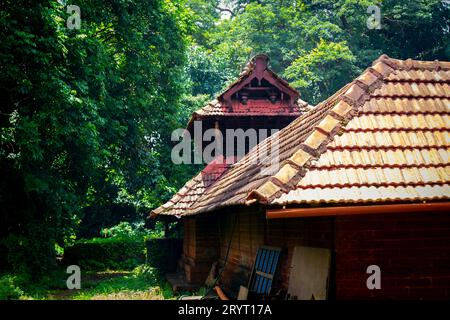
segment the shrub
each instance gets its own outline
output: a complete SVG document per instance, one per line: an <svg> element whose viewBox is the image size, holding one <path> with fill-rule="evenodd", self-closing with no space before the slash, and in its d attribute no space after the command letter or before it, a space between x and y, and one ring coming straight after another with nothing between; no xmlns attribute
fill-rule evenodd
<svg viewBox="0 0 450 320"><path fill-rule="evenodd" d="M106 228L102 230L102 236L106 237L127 240L137 240L142 239L149 233L144 227L144 222L140 222L131 224L128 222L120 222L119 224L110 228Z"/></svg>
<svg viewBox="0 0 450 320"><path fill-rule="evenodd" d="M106 228L101 231L103 238L96 238L76 241L74 245L66 248L64 254L63 261L65 265L75 264L86 270L124 269L132 269L145 261L145 248L144 241L145 237L149 235L149 231L145 229L143 222L132 223L126 222L120 222L119 224L110 228Z"/></svg>
<svg viewBox="0 0 450 320"><path fill-rule="evenodd" d="M65 265L75 264L86 270L124 269L131 269L145 261L145 249L143 241L133 240L126 240L114 238L93 238L95 239L77 241L74 245L65 249L63 261Z"/></svg>
<svg viewBox="0 0 450 320"><path fill-rule="evenodd" d="M148 238L163 238L165 235L165 227L163 221L156 221L152 227L148 229L143 221L133 223L125 222L121 222L117 225L109 228L105 228L101 230L101 236L104 237L121 239L128 240L134 240ZM168 234L166 236L171 238L175 238L177 234L180 225L176 222L168 224L167 228Z"/></svg>
<svg viewBox="0 0 450 320"><path fill-rule="evenodd" d="M74 245L65 248L64 252L63 261L65 265L75 264L86 270L125 269L132 269L138 265L146 261L152 266L164 272L171 272L175 271L177 260L181 252L181 240L172 238L170 239L158 239L163 235L164 225L158 222L151 231L145 228L143 222L134 223L122 222L113 227L104 229L100 233L105 237L76 241Z"/></svg>
<svg viewBox="0 0 450 320"><path fill-rule="evenodd" d="M0 240L0 246L4 248L2 250L6 255L6 264L3 269L17 274L27 274L32 275L33 280L37 280L41 277L52 272L57 268L55 247L54 242L47 240L48 236L47 232L51 233L44 226L40 225L41 226L30 227L33 236L21 236L10 234L7 237Z"/></svg>
<svg viewBox="0 0 450 320"><path fill-rule="evenodd" d="M16 276L6 275L1 277L0 278L0 300L6 300L19 299L24 293L20 288L17 283L18 282L19 282Z"/></svg>
<svg viewBox="0 0 450 320"><path fill-rule="evenodd" d="M140 277L144 279L148 282L150 283L157 284L162 278L162 276L159 270L146 264L142 264L137 267L133 270L133 274L137 277Z"/></svg>

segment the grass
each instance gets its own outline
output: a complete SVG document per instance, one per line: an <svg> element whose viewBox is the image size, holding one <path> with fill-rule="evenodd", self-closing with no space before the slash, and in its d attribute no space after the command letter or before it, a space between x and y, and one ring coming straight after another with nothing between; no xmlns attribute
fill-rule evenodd
<svg viewBox="0 0 450 320"><path fill-rule="evenodd" d="M15 294L10 299L56 300L170 300L177 299L181 296L189 296L193 295L202 296L207 292L206 288L201 288L195 292L188 292L174 293L169 283L158 273L156 269L144 264L137 267L133 270L113 270L82 272L81 279L81 289L77 290L68 290L65 283L68 275L65 273L58 273L49 278L45 285L42 283L34 283L22 291L19 287L16 288L12 278L4 278L2 285L7 284L13 288L7 288ZM22 284L27 281L22 280Z"/></svg>
<svg viewBox="0 0 450 320"><path fill-rule="evenodd" d="M82 278L81 284L82 288L79 290L54 290L48 294L47 299L94 300L153 300L174 299L176 298L169 284L157 273L155 269L143 265L136 268L132 271L115 270L111 270L99 272L92 272L85 274Z"/></svg>

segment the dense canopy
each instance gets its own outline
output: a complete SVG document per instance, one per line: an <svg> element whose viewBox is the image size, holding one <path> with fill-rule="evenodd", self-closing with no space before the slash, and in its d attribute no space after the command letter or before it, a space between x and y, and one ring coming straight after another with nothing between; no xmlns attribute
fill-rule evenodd
<svg viewBox="0 0 450 320"><path fill-rule="evenodd" d="M186 125L192 111L199 109L239 75L249 58L261 52L270 56L271 68L290 82L301 94L301 98L312 105L324 100L358 75L383 53L397 59L450 60L450 6L441 0L337 0L308 0L300 1L264 0L179 0L43 1L8 0L0 2L0 92L2 99L0 114L0 264L39 276L54 266L56 248L65 247L78 238L98 235L101 229L125 221L141 220L148 211L161 205L200 168L175 165L170 162L171 131ZM80 28L69 28L73 13L67 5L78 5L81 13ZM380 9L380 24L373 28L371 4Z"/></svg>

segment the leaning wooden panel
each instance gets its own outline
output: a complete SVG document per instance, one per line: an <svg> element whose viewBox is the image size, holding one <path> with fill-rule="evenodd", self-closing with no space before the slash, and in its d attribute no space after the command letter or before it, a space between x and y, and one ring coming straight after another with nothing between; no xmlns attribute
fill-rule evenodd
<svg viewBox="0 0 450 320"><path fill-rule="evenodd" d="M302 300L326 300L328 295L328 288L331 258L331 252L329 249L298 246L294 248L291 266L291 271L289 281L288 294L290 294L291 298Z"/></svg>

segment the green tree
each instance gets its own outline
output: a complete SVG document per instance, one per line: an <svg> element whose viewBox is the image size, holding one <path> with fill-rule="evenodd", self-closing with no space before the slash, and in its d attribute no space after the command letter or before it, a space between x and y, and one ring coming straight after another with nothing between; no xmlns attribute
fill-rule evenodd
<svg viewBox="0 0 450 320"><path fill-rule="evenodd" d="M271 67L285 76L301 91L303 97L311 103L316 103L326 98L355 76L379 56L384 53L396 58L435 59L447 60L450 54L449 29L450 6L443 1L437 0L416 0L407 2L399 0L306 0L300 1L266 0L231 0L222 2L231 12L231 19L220 19L208 33L204 46L208 49L226 56L231 65L229 70L241 69L252 55L259 53L267 53L271 59ZM368 7L375 4L381 11L381 29L371 29L367 27L367 21L370 17Z"/></svg>
<svg viewBox="0 0 450 320"><path fill-rule="evenodd" d="M177 124L171 115L176 114L183 88L179 75L183 72L188 15L181 1L76 1L82 12L81 30L66 28L67 13L64 5L57 1L2 1L0 19L0 35L3 40L0 44L0 92L4 100L1 112L0 168L2 177L0 205L2 209L0 237L8 249L9 264L24 266L36 275L46 273L54 261L54 245L70 242L81 220L96 219L100 224L106 213L96 216L86 215L101 211L85 209L125 203L138 208L149 208L160 203L161 190L168 190L166 175L171 173L170 168L161 165L160 159L168 147L163 141Z"/></svg>
<svg viewBox="0 0 450 320"><path fill-rule="evenodd" d="M344 41L338 43L321 40L314 49L301 55L285 70L284 74L288 80L292 80L291 84L296 87L301 89L303 93L303 98L309 101L320 101L324 100L345 85L350 77L356 74L357 69L354 65L356 59Z"/></svg>

